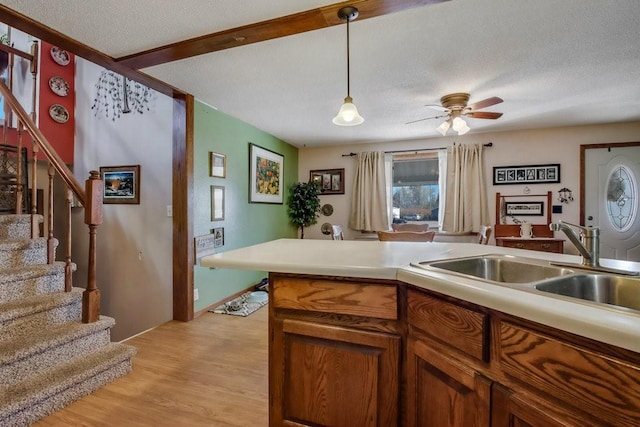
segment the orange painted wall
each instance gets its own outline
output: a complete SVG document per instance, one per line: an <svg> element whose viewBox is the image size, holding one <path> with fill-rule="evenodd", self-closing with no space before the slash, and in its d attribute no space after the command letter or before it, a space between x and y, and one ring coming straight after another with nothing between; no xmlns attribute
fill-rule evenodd
<svg viewBox="0 0 640 427"><path fill-rule="evenodd" d="M75 107L75 59L73 55L69 54L70 59L68 65L61 65L55 62L51 54L52 45L42 40L40 48L40 75L39 90L40 96L38 114L40 129L65 163L72 164L74 159ZM50 114L50 107L55 104L61 105L68 111L69 119L64 123L59 123L53 120ZM54 77L60 77L66 82L69 88L68 95L64 96L57 95L50 87L50 80Z"/></svg>

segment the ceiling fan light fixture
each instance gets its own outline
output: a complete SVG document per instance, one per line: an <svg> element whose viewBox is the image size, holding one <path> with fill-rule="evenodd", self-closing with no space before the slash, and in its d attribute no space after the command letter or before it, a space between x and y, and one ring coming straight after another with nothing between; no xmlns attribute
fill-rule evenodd
<svg viewBox="0 0 640 427"><path fill-rule="evenodd" d="M458 133L458 135L463 135L470 131L470 127L465 123L463 121L463 123L457 131Z"/></svg>
<svg viewBox="0 0 640 427"><path fill-rule="evenodd" d="M444 136L445 136L450 127L450 125L449 120L446 120L437 127L437 130Z"/></svg>
<svg viewBox="0 0 640 427"><path fill-rule="evenodd" d="M358 125L364 122L364 118L359 113L350 95L350 59L349 36L349 22L357 18L359 12L357 8L349 6L341 8L338 12L338 16L341 20L346 21L347 31L347 95L338 113L332 120L334 124L341 126L353 126Z"/></svg>
<svg viewBox="0 0 640 427"><path fill-rule="evenodd" d="M344 102L337 115L332 120L334 124L341 126L353 126L358 125L364 122L364 118L359 114L357 108L353 102L352 98L350 96L346 96Z"/></svg>
<svg viewBox="0 0 640 427"><path fill-rule="evenodd" d="M453 130L457 132L458 132L465 126L467 126L465 121L461 118L458 116L457 116L453 119L452 126Z"/></svg>

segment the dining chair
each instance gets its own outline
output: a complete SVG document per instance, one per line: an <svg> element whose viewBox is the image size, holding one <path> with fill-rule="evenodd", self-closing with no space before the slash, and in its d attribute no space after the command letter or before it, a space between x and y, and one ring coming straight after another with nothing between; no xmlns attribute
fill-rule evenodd
<svg viewBox="0 0 640 427"><path fill-rule="evenodd" d="M420 232L412 231L378 231L377 233L379 241L409 241L432 242L435 235L435 231L418 231Z"/></svg>
<svg viewBox="0 0 640 427"><path fill-rule="evenodd" d="M343 230L343 226L341 225L332 225L332 236L333 240L344 240Z"/></svg>
<svg viewBox="0 0 640 427"><path fill-rule="evenodd" d="M421 224L413 223L393 223L391 226L393 231L397 232L402 231L406 231L419 232L428 231L430 225L426 223Z"/></svg>
<svg viewBox="0 0 640 427"><path fill-rule="evenodd" d="M487 245L491 235L492 231L492 227L490 226L482 225L478 234L478 243L480 244Z"/></svg>

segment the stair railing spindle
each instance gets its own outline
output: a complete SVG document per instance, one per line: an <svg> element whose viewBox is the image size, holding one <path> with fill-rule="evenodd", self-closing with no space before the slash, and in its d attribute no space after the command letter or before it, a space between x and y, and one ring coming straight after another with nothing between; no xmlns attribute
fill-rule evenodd
<svg viewBox="0 0 640 427"><path fill-rule="evenodd" d="M33 155L32 156L32 166L31 199L31 237L34 239L38 238L40 234L39 229L39 223L37 217L37 164L38 160L37 159L39 150L38 148L38 144L34 142L32 148Z"/></svg>
<svg viewBox="0 0 640 427"><path fill-rule="evenodd" d="M48 264L53 264L55 260L55 249L54 226L54 185L55 169L49 161L48 174L48 203L47 226L48 230L47 251L47 260Z"/></svg>
<svg viewBox="0 0 640 427"><path fill-rule="evenodd" d="M72 237L71 233L72 221L71 211L73 203L73 194L71 189L67 188L66 193L66 223L67 227L66 238L66 252L65 257L66 261L65 268L65 292L71 292L72 288L72 276L73 272L72 267L72 259L71 255Z"/></svg>

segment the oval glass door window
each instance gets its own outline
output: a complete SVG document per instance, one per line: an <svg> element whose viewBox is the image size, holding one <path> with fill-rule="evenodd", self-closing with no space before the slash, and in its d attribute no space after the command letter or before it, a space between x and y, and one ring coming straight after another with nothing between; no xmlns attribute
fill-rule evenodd
<svg viewBox="0 0 640 427"><path fill-rule="evenodd" d="M607 215L613 227L620 232L624 232L628 230L634 222L638 209L637 193L638 189L635 178L632 171L624 165L620 165L613 169L607 181L607 193L606 197L607 209Z"/></svg>

